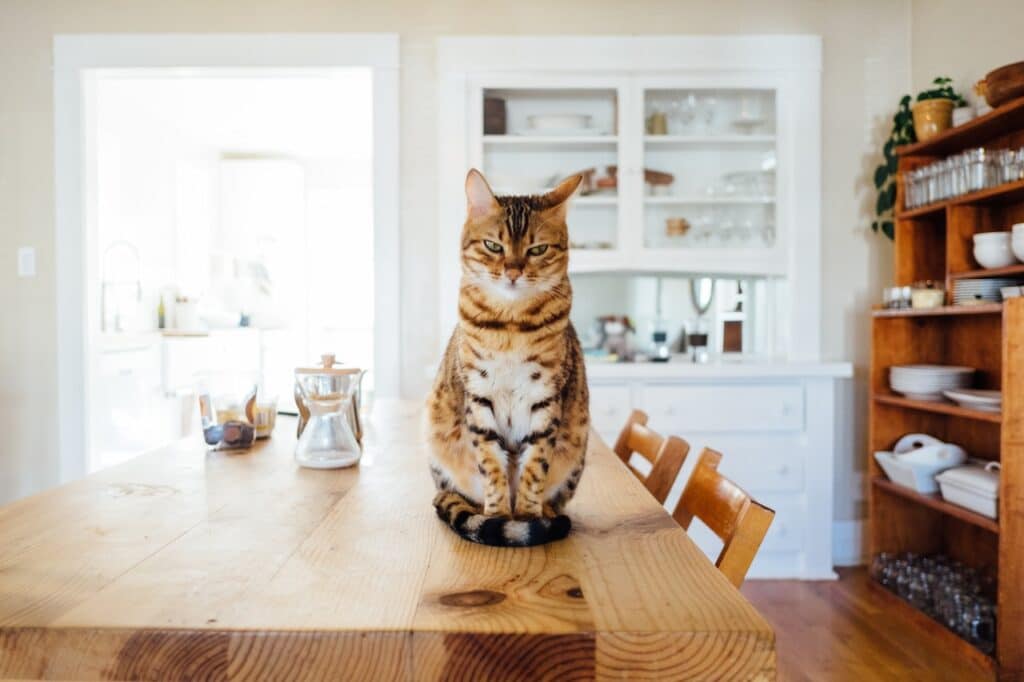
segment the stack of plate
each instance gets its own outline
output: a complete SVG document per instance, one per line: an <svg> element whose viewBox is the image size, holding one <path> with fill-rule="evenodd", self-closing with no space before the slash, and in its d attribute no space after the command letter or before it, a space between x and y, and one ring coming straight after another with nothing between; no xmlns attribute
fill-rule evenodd
<svg viewBox="0 0 1024 682"><path fill-rule="evenodd" d="M954 284L953 301L955 305L967 305L981 303L1001 301L1000 288L1007 287L1018 283L1014 278L981 278L979 279L967 279L957 280Z"/></svg>
<svg viewBox="0 0 1024 682"><path fill-rule="evenodd" d="M890 368L890 386L894 392L902 394L911 399L929 401L943 401L943 391L970 386L975 370L972 368L955 366L933 365L903 365Z"/></svg>
<svg viewBox="0 0 1024 682"><path fill-rule="evenodd" d="M943 392L946 397L963 407L988 412L1001 412L1001 392L996 390L966 389L960 389L950 389Z"/></svg>

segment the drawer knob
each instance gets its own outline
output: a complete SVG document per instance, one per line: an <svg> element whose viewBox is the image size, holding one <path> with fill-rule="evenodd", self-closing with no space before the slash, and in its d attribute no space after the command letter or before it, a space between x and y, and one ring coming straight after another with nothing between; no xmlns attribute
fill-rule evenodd
<svg viewBox="0 0 1024 682"><path fill-rule="evenodd" d="M790 469L788 465L784 464L779 468L778 473L781 475L785 475L789 473Z"/></svg>

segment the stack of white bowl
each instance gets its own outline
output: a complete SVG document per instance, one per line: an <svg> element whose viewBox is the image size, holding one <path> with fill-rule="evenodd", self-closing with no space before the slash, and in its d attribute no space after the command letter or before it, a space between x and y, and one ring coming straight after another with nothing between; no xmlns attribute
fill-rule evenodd
<svg viewBox="0 0 1024 682"><path fill-rule="evenodd" d="M922 365L911 365L893 366L890 370L890 386L893 391L915 400L932 401L943 401L943 390L970 387L975 370L969 367L920 364Z"/></svg>
<svg viewBox="0 0 1024 682"><path fill-rule="evenodd" d="M1016 223L1012 227L1011 246L1011 250L1018 260L1024 261L1024 222L1020 223Z"/></svg>
<svg viewBox="0 0 1024 682"><path fill-rule="evenodd" d="M1012 265L1018 262L1014 252L1011 248L1011 233L1004 231L976 233L973 238L974 245L973 254L976 261L984 268L999 268ZM1024 232L1020 238L1024 240Z"/></svg>

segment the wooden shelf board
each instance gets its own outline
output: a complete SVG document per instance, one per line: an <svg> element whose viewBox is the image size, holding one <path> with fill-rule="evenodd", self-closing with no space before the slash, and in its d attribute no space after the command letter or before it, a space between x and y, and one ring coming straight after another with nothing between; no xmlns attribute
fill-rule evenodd
<svg viewBox="0 0 1024 682"><path fill-rule="evenodd" d="M946 402L934 402L914 400L893 394L878 393L873 396L873 400L877 403L890 405L923 411L944 414L993 423L1001 424L1002 420L1001 413L976 410L965 408Z"/></svg>
<svg viewBox="0 0 1024 682"><path fill-rule="evenodd" d="M1017 264L1000 268L992 268L966 271L954 273L950 273L949 277L954 280L961 279L971 279L993 277L1018 276L1024 278L1024 264Z"/></svg>
<svg viewBox="0 0 1024 682"><path fill-rule="evenodd" d="M999 534L999 525L998 521L976 513L965 508L946 502L939 494L922 494L904 486L892 482L880 475L872 479L872 485L893 494L900 496L959 519L993 533Z"/></svg>
<svg viewBox="0 0 1024 682"><path fill-rule="evenodd" d="M955 153L971 147L983 146L986 142L1011 130L1024 128L1024 98L1018 98L999 107L962 125L949 129L927 141L896 147L896 153L900 156L944 156Z"/></svg>
<svg viewBox="0 0 1024 682"><path fill-rule="evenodd" d="M913 622L914 626L936 637L952 650L957 652L987 673L994 673L998 667L996 662L992 657L985 654L951 631L888 590L876 581L869 579L867 582L871 589L872 593Z"/></svg>
<svg viewBox="0 0 1024 682"><path fill-rule="evenodd" d="M933 215L944 214L946 208L948 204L946 200L906 210L901 210L896 212L896 219L905 220L929 216Z"/></svg>
<svg viewBox="0 0 1024 682"><path fill-rule="evenodd" d="M971 204L1000 204L1024 202L1024 180L1018 180L966 194L912 209L898 211L896 215L897 219L910 219L923 217L944 212L946 207Z"/></svg>
<svg viewBox="0 0 1024 682"><path fill-rule="evenodd" d="M905 317L928 317L974 315L985 314L1002 314L1002 303L987 303L974 305L954 305L920 309L889 309L879 308L872 311L873 317L880 318Z"/></svg>

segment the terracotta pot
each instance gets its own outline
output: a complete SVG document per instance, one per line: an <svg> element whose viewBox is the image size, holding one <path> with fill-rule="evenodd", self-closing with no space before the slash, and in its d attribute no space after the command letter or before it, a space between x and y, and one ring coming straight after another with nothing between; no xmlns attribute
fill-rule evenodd
<svg viewBox="0 0 1024 682"><path fill-rule="evenodd" d="M938 98L919 101L911 105L915 131L918 141L925 141L950 128L952 124L952 113L954 106L954 102L946 98Z"/></svg>

